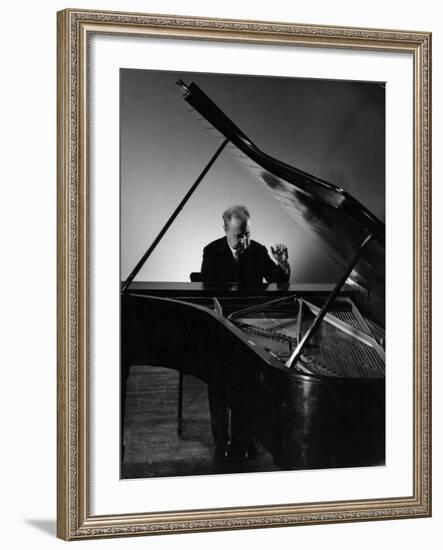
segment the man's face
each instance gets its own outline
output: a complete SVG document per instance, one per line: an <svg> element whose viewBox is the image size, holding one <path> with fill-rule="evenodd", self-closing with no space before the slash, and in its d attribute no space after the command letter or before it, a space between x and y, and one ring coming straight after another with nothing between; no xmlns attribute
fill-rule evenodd
<svg viewBox="0 0 443 550"><path fill-rule="evenodd" d="M230 221L225 229L225 231L229 245L236 250L241 253L249 246L250 238L250 224L249 219L243 219L232 217Z"/></svg>

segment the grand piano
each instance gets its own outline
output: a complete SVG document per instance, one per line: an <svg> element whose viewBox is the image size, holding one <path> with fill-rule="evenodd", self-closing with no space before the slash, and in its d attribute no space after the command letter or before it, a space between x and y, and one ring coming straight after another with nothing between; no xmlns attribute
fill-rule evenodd
<svg viewBox="0 0 443 550"><path fill-rule="evenodd" d="M384 465L385 456L385 226L372 213L343 189L271 157L257 147L195 83L187 85L180 80L177 84L190 111L201 119L219 141L218 148L146 252L121 286L121 372L122 434L128 372L132 365L160 365L222 387L232 411L246 419L252 436L266 448L280 469L300 469ZM341 267L342 274L335 284L265 284L253 287L239 283L217 284L196 282L171 284L133 281L137 274L218 158L222 153L234 155L290 214Z"/></svg>

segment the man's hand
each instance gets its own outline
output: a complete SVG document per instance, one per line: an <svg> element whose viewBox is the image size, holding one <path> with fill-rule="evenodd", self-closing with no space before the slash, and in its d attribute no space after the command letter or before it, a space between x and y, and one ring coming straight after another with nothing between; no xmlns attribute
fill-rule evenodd
<svg viewBox="0 0 443 550"><path fill-rule="evenodd" d="M280 267L284 269L285 273L289 270L288 255L288 250L285 244L280 243L270 247L273 258L276 260Z"/></svg>

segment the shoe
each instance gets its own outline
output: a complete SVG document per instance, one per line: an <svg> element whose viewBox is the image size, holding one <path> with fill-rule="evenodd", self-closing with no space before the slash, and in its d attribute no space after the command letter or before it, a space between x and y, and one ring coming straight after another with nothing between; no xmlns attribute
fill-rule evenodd
<svg viewBox="0 0 443 550"><path fill-rule="evenodd" d="M215 452L215 459L220 462L241 462L249 459L248 451L241 447L234 445L230 442L224 445L217 446Z"/></svg>

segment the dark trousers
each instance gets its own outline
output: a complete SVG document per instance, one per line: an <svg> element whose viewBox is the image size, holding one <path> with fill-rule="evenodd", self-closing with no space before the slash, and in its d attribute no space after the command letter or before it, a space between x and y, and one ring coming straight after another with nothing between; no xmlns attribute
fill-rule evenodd
<svg viewBox="0 0 443 550"><path fill-rule="evenodd" d="M240 449L247 449L251 440L249 410L247 399L242 402L241 401L229 407L226 395L226 389L218 384L210 383L208 386L208 397L211 420L211 424L212 432L216 448L220 448L228 444L236 447Z"/></svg>

